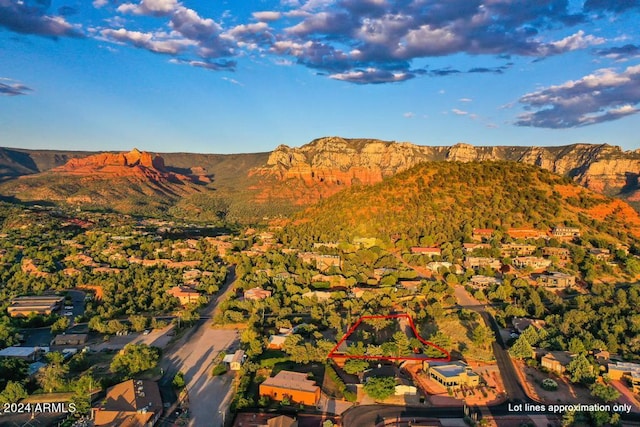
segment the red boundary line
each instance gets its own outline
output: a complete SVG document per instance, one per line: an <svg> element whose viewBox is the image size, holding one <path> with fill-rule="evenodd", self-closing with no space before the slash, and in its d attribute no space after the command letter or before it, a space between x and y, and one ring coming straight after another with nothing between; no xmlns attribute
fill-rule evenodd
<svg viewBox="0 0 640 427"><path fill-rule="evenodd" d="M418 361L440 361L447 362L451 360L450 353L446 350L437 345L423 339L417 331L412 318L408 314L383 315L379 315L361 316L329 353L327 357L333 359L363 359L380 360L403 361L407 360ZM337 354L337 351L340 346L357 328L361 324L363 320L372 319L397 319L400 318L406 318L408 321L411 329L418 340L424 344L440 351L447 356L439 358L400 357L386 356L349 355L343 354Z"/></svg>

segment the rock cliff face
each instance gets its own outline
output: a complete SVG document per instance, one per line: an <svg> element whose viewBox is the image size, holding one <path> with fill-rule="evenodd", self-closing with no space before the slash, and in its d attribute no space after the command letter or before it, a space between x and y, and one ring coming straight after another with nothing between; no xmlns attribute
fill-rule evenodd
<svg viewBox="0 0 640 427"><path fill-rule="evenodd" d="M162 157L135 149L124 153L102 153L80 158L71 158L65 164L40 173L25 175L3 184L0 191L4 194L26 201L42 200L66 203L76 205L88 205L111 208L124 212L135 212L138 206L165 206L183 197L200 191L198 184L203 182L194 173L205 173L205 170L186 170L185 175L166 168Z"/></svg>
<svg viewBox="0 0 640 427"><path fill-rule="evenodd" d="M640 172L640 150L626 152L615 146L580 144L558 147L477 147L462 143L449 147L428 147L405 143L360 139L345 139L337 137L319 138L299 148L293 148L282 145L272 152L265 166L253 169L250 174L256 176L271 177L282 183L288 183L283 187L262 189L261 199L298 197L298 204L305 204L330 195L347 186L376 183L387 177L427 161L455 161L464 162L490 160L507 160L531 164L571 178L588 188L604 194L621 196L631 201L640 201L640 187L638 183Z"/></svg>
<svg viewBox="0 0 640 427"><path fill-rule="evenodd" d="M133 149L132 151L124 153L101 153L82 158L75 158L70 160L65 164L51 170L52 173L63 174L85 175L100 176L104 175L113 176L138 176L160 181L167 180L190 180L187 176L167 171L165 167L163 158L159 156L155 156L148 152L142 152L137 149Z"/></svg>

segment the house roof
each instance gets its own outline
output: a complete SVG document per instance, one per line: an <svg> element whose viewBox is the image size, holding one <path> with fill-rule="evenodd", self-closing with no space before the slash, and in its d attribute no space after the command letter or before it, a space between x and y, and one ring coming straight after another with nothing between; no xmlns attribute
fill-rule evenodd
<svg viewBox="0 0 640 427"><path fill-rule="evenodd" d="M449 378L453 378L458 376L466 372L470 375L474 375L474 373L467 371L468 367L465 363L461 362L452 362L440 365L433 364L435 365L430 366L430 369L435 370L444 377Z"/></svg>
<svg viewBox="0 0 640 427"><path fill-rule="evenodd" d="M118 384L108 389L104 404L99 408L106 411L125 412L136 412L146 410L148 412L155 412L162 411L162 401L158 385L155 381L141 380L129 380Z"/></svg>
<svg viewBox="0 0 640 427"><path fill-rule="evenodd" d="M263 385L298 391L311 392L315 393L319 388L313 380L306 379L308 374L282 370L275 376L269 378L262 383Z"/></svg>
<svg viewBox="0 0 640 427"><path fill-rule="evenodd" d="M88 339L88 334L58 334L53 340L51 344L54 345L66 345L69 343L74 342L72 343L78 342L85 343Z"/></svg>
<svg viewBox="0 0 640 427"><path fill-rule="evenodd" d="M298 427L298 421L290 417L283 415L281 415L267 420L267 427Z"/></svg>
<svg viewBox="0 0 640 427"><path fill-rule="evenodd" d="M0 350L0 357L29 357L42 348L38 347L7 347L7 348Z"/></svg>
<svg viewBox="0 0 640 427"><path fill-rule="evenodd" d="M573 357L571 353L564 351L553 351L544 355L541 359L545 359L549 361L555 361L559 362L562 366L566 366L570 362Z"/></svg>
<svg viewBox="0 0 640 427"><path fill-rule="evenodd" d="M287 337L288 336L280 335L271 335L269 338L269 344L283 344L285 341Z"/></svg>

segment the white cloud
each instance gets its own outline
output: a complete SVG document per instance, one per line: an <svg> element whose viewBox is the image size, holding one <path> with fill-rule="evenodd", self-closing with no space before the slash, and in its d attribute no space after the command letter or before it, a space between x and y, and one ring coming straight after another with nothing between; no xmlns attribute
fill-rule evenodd
<svg viewBox="0 0 640 427"><path fill-rule="evenodd" d="M527 126L549 128L564 128L577 127L615 120L630 115L638 113L636 105L640 104L640 65L627 67L622 73L609 68L601 69L578 80L568 81L560 85L551 86L523 96L518 100L528 111L519 116L516 124L520 126Z"/></svg>
<svg viewBox="0 0 640 427"><path fill-rule="evenodd" d="M275 21L281 18L282 14L280 12L274 11L262 11L258 12L254 12L252 15L256 20L261 21L267 22L271 21Z"/></svg>
<svg viewBox="0 0 640 427"><path fill-rule="evenodd" d="M121 13L132 13L138 15L167 16L174 12L178 6L177 0L141 0L140 4L128 3L124 3L117 7L117 11ZM96 0L101 1L103 0Z"/></svg>

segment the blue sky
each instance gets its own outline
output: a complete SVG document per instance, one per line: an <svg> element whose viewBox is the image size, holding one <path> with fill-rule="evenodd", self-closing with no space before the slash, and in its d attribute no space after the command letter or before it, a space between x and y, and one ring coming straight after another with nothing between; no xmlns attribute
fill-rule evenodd
<svg viewBox="0 0 640 427"><path fill-rule="evenodd" d="M133 147L158 152L180 151L214 153L270 151L281 143L296 147L322 136L377 138L427 145L449 145L460 142L482 145L562 145L574 143L607 143L627 149L640 148L640 0L238 0L219 1L137 0L0 0L0 145L14 147L89 150L127 150Z"/></svg>

